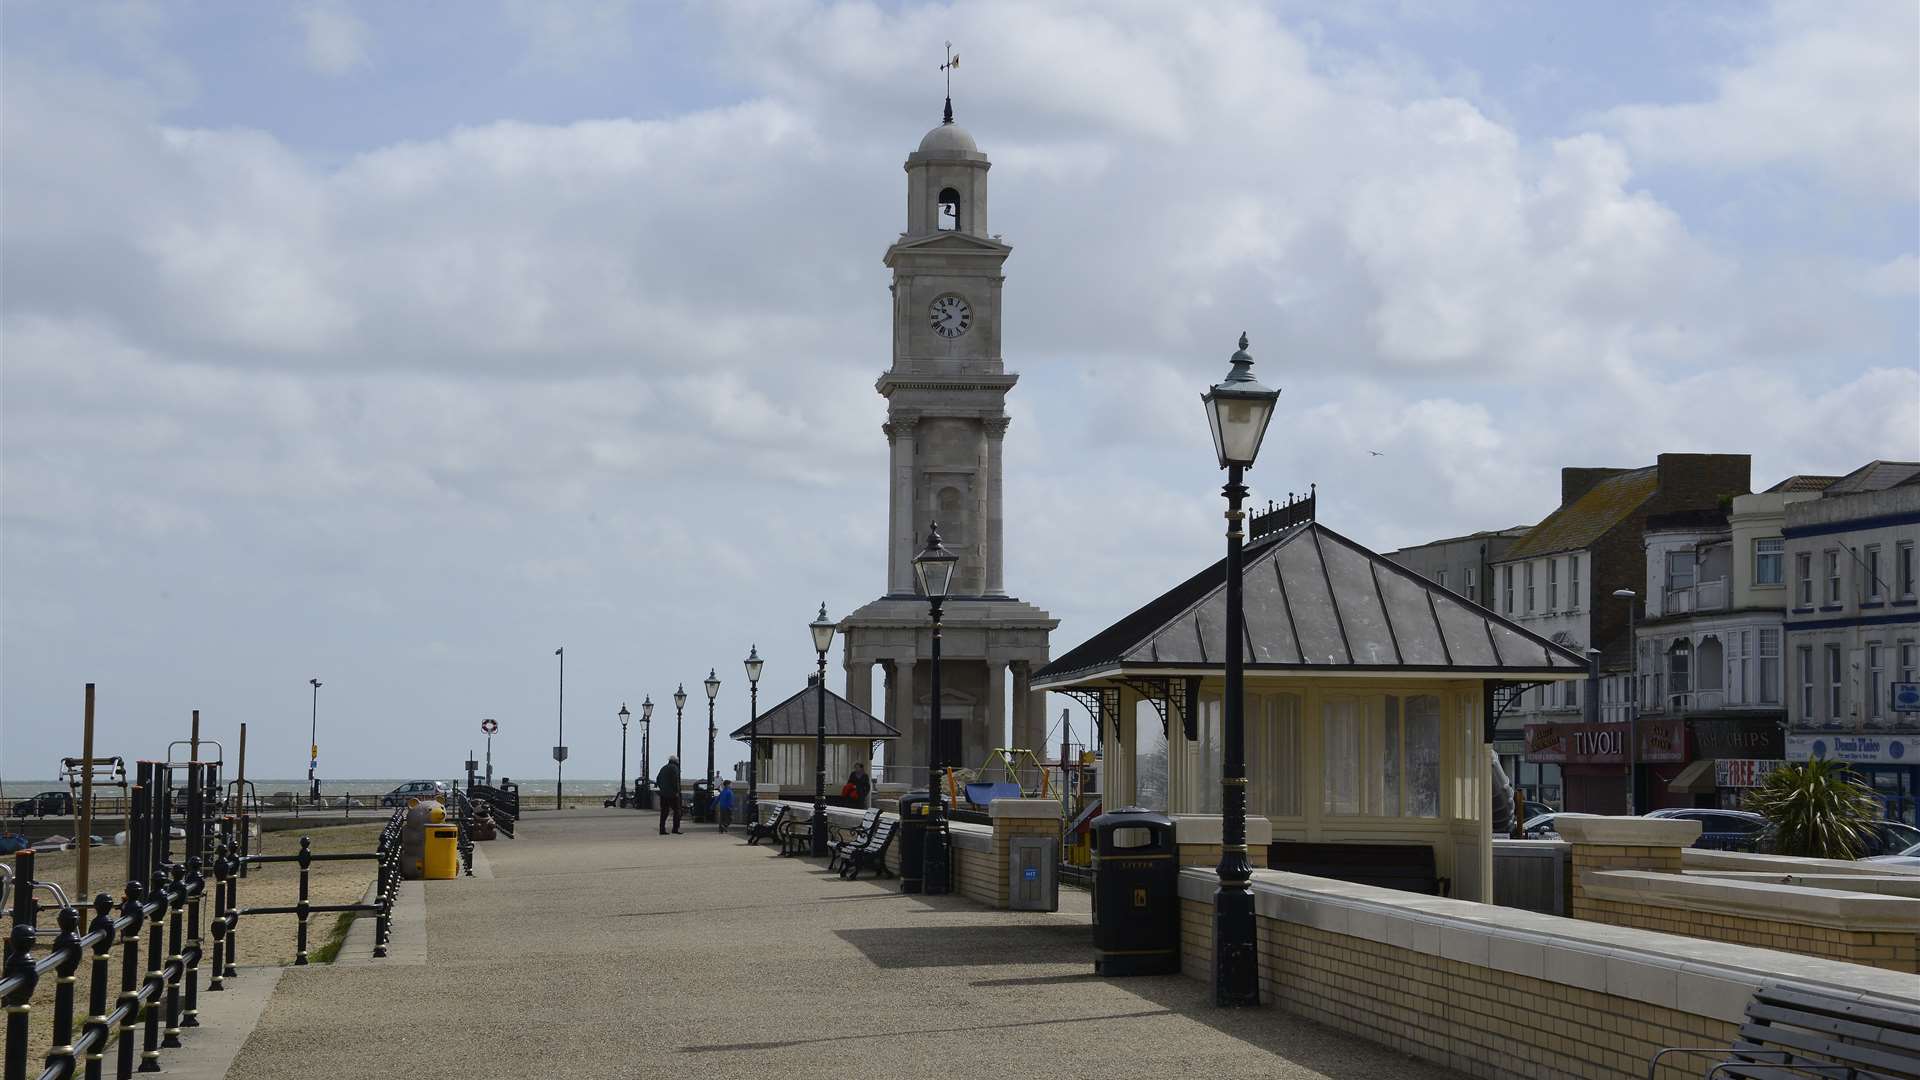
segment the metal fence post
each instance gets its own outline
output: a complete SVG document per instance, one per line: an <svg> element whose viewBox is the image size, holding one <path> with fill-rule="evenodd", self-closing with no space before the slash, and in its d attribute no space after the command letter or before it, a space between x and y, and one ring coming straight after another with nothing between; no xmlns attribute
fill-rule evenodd
<svg viewBox="0 0 1920 1080"><path fill-rule="evenodd" d="M85 1066L86 1080L101 1080L105 1050L111 1036L107 1023L108 982L110 978L111 952L115 939L112 898L104 891L96 896L93 906L95 914L88 932L95 935L90 973L89 1012L84 1032L91 1035Z"/></svg>
<svg viewBox="0 0 1920 1080"><path fill-rule="evenodd" d="M310 908L309 898L310 868L312 860L310 837L302 836L298 858L299 873L297 913L298 920L296 966L304 966L309 963L308 952Z"/></svg>

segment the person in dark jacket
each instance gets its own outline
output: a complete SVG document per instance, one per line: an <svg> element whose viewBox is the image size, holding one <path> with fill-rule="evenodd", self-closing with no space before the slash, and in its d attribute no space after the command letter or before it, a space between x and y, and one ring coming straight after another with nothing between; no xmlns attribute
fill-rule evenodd
<svg viewBox="0 0 1920 1080"><path fill-rule="evenodd" d="M660 808L659 831L664 836L667 832L667 819L670 811L673 819L673 834L681 833L680 770L677 756L669 756L668 761L659 772L656 779L661 801Z"/></svg>
<svg viewBox="0 0 1920 1080"><path fill-rule="evenodd" d="M865 768L864 763L857 763L847 782L854 788L853 795L857 806L864 809L868 806L873 784L871 776Z"/></svg>

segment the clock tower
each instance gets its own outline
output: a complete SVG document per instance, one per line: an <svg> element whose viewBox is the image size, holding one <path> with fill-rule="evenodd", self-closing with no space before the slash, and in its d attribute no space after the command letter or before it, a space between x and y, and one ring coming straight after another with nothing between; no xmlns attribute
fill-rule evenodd
<svg viewBox="0 0 1920 1080"><path fill-rule="evenodd" d="M874 713L873 668L881 668L886 719L904 735L890 750L884 782L926 784L931 639L928 604L919 593L911 561L933 521L959 560L943 615L942 723L960 731L961 767L978 768L994 747L1018 747L1046 757L1045 693L1030 690L1030 673L1049 659L1049 635L1058 620L1007 593L1003 555L1002 447L1009 424L1003 403L1019 376L1006 370L1002 353L1002 284L1010 247L988 231L988 160L966 131L953 123L950 105L944 123L930 131L906 160L907 227L885 252L884 263L891 272L892 358L875 387L888 404L884 431L889 447L886 593L843 620L848 699Z"/></svg>

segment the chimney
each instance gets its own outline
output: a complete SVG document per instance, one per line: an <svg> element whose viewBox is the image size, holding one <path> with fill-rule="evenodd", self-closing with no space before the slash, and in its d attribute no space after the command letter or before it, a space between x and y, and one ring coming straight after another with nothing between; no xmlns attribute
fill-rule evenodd
<svg viewBox="0 0 1920 1080"><path fill-rule="evenodd" d="M1562 467L1562 483L1561 506L1568 506L1590 491L1601 481L1628 471L1620 468L1594 467Z"/></svg>

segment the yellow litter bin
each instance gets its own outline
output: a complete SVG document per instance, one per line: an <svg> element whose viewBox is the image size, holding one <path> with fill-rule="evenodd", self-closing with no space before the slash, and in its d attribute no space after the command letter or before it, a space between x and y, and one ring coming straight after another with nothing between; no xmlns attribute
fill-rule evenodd
<svg viewBox="0 0 1920 1080"><path fill-rule="evenodd" d="M425 848L422 863L422 876L427 879L455 879L458 875L459 862L458 849L458 827L453 825L430 825L426 827Z"/></svg>

